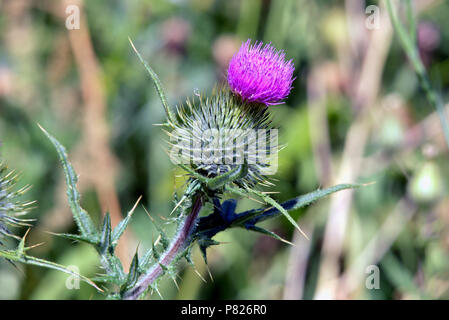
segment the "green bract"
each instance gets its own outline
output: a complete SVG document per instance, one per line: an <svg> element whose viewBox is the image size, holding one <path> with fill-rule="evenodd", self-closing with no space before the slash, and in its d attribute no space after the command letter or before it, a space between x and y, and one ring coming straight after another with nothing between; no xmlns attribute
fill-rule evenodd
<svg viewBox="0 0 449 320"><path fill-rule="evenodd" d="M245 103L224 87L214 89L210 97L205 98L201 96L192 100L189 99L177 109L176 120L169 133L170 139L170 158L176 164L187 165L196 172L208 178L213 178L230 172L247 162L247 173L232 182L242 187L250 187L259 183L266 184L268 179L264 174L270 166L270 160L275 159L279 150L277 142L277 131L273 126L268 108L261 104Z"/></svg>

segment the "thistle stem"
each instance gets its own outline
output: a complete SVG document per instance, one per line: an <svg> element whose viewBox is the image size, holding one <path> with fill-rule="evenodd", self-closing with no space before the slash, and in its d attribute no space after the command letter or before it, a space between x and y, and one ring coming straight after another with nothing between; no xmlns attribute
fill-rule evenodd
<svg viewBox="0 0 449 320"><path fill-rule="evenodd" d="M189 244L193 230L195 228L199 213L203 204L203 199L202 195L198 195L192 207L192 211L181 224L176 235L175 236L165 252L161 256L158 262L153 267L149 269L147 273L141 276L135 287L123 294L123 299L128 300L137 300L153 282L161 276L164 272L162 265L168 267L182 250L184 250Z"/></svg>

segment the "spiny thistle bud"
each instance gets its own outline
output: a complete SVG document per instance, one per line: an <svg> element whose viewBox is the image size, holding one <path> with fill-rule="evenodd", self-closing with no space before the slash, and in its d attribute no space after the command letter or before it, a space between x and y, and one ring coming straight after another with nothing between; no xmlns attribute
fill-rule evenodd
<svg viewBox="0 0 449 320"><path fill-rule="evenodd" d="M197 172L208 178L218 176L228 172L240 166L246 161L248 168L248 173L242 178L234 182L241 186L252 186L258 183L266 182L264 175L273 174L277 167L276 157L279 150L277 142L277 129L273 128L269 112L265 106L257 107L242 101L226 88L219 88L214 90L211 96L205 99L201 97L193 100L187 100L186 104L179 107L177 113L177 122L170 133L170 158L176 164L182 163L188 165Z"/></svg>
<svg viewBox="0 0 449 320"><path fill-rule="evenodd" d="M28 190L29 186L26 186L17 190L14 190L19 176L12 172L7 173L7 166L0 162L0 238L7 236L18 238L10 231L8 227L21 226L28 226L27 221L31 220L20 219L19 217L27 213L30 208L31 202L23 202L19 200L19 197Z"/></svg>
<svg viewBox="0 0 449 320"><path fill-rule="evenodd" d="M227 78L229 86L233 92L241 97L244 101L260 103L267 105L271 105L282 104L281 100L285 99L289 94L292 87L294 67L292 60L286 61L284 51L278 51L268 43L262 47L262 42L257 42L251 46L251 41L247 39L247 42L242 44L239 50L232 58L229 65Z"/></svg>

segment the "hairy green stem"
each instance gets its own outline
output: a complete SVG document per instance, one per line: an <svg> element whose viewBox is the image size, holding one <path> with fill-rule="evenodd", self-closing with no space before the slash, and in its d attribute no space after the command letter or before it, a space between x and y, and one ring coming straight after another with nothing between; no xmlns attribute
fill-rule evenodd
<svg viewBox="0 0 449 320"><path fill-rule="evenodd" d="M177 256L180 253L190 244L191 235L197 223L199 213L203 205L203 197L200 193L196 198L190 213L181 224L176 235L167 249L161 256L158 262L153 267L149 269L147 273L141 276L135 287L123 294L122 298L128 300L135 300L139 298L156 279L163 275L164 271L163 266L167 267L170 266L173 261Z"/></svg>

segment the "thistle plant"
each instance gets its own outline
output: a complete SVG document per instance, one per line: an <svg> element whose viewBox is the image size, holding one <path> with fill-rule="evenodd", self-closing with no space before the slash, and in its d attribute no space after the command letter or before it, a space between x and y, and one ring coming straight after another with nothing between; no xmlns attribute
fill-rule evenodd
<svg viewBox="0 0 449 320"><path fill-rule="evenodd" d="M228 71L228 84L217 86L209 96L201 94L188 99L174 111L168 104L162 85L157 75L141 56L130 40L132 47L151 77L166 113L166 122L162 124L167 136L168 156L176 166L184 170L187 176L182 197L175 196L171 214L173 223L177 225L176 233L170 237L157 225L160 235L157 242L142 255L135 254L128 273L124 272L123 265L114 252L121 235L129 224L136 205L113 230L109 214L105 214L102 226L95 226L88 214L80 205L80 195L76 188L77 176L67 157L66 149L51 135L42 128L56 149L64 169L67 185L67 193L72 213L80 234L58 234L68 239L85 242L95 247L99 255L104 272L92 280L103 284L108 299L139 299L152 289L158 292L158 283L165 274L175 280L178 261L184 259L192 265L191 254L194 244L199 246L207 263L206 251L211 246L220 244L213 239L217 233L236 227L260 233L288 243L276 234L259 226L260 221L281 216L285 217L298 231L302 232L295 220L291 217L288 211L303 207L334 192L350 188L358 188L359 184L342 184L322 190L317 190L282 203L275 201L263 188L275 188L269 177L276 169L276 161L280 147L277 143L277 130L271 118L271 106L283 103L292 89L294 67L292 61L286 61L284 52L258 42L252 45L250 40L244 43L231 60ZM237 201L242 198L258 199L264 206L236 213ZM225 193L229 200L223 200Z"/></svg>

